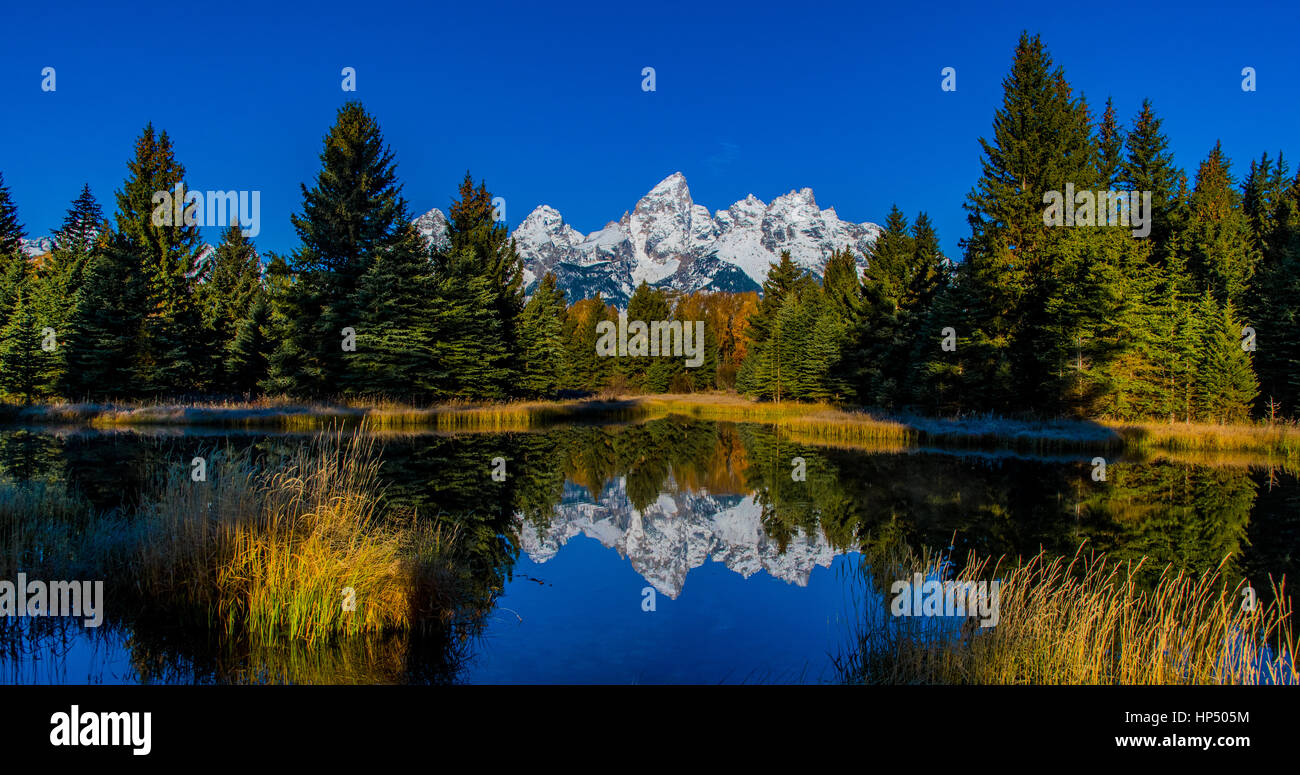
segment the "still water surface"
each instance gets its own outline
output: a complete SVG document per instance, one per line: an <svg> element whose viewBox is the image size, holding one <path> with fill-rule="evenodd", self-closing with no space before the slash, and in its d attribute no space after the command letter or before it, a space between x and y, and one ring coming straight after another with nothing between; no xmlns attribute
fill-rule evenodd
<svg viewBox="0 0 1300 775"><path fill-rule="evenodd" d="M832 657L845 647L862 599L885 606L883 598L863 597L855 567L861 547L898 545L988 556L1074 552L1080 542L1119 558L1143 556L1200 572L1231 554L1226 576L1267 588L1267 576L1294 578L1300 537L1300 485L1288 471L1233 461L1112 460L1104 483L1092 480L1091 455L1032 458L991 451L833 449L792 442L770 428L669 418L635 425L567 427L526 434L403 435L383 438L382 474L390 501L463 528L487 612L480 630L453 647L410 638L358 639L325 647L240 648L214 642L208 634L117 624L89 633L79 627L61 627L21 653L0 653L0 683L267 682L682 683L834 681ZM76 489L102 510L132 507L162 466L188 466L193 456L248 447L271 456L305 442L304 435L199 431L102 432L12 429L0 432L0 481L43 480ZM491 480L492 458L508 459L506 482ZM792 480L793 457L805 460L807 481Z"/></svg>

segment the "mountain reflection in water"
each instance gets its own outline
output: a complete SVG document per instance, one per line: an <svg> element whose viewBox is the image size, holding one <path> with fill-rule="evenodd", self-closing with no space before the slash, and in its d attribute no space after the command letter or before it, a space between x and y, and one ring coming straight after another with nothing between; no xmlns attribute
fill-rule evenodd
<svg viewBox="0 0 1300 775"><path fill-rule="evenodd" d="M383 436L381 472L389 501L459 530L482 625L446 638L385 638L313 648L232 644L205 633L161 632L118 620L100 634L50 626L28 649L0 650L0 682L682 682L830 680L828 656L842 646L857 553L906 546L996 557L1050 552L1071 555L1082 542L1117 559L1145 557L1153 579L1167 562L1198 573L1232 555L1223 573L1231 580L1247 578L1262 592L1271 576L1294 576L1300 493L1294 472L1261 466L1199 462L1111 460L1106 482L1092 481L1090 457L1049 459L938 450L881 451L827 448L791 441L769 427L668 418L634 425L565 427L533 433ZM271 459L304 442L300 434L0 430L0 481L42 481L82 493L98 510L131 509L161 466L182 465L208 450L249 447ZM508 477L500 483L490 477L492 458L506 457ZM791 477L794 457L805 459L806 481Z"/></svg>

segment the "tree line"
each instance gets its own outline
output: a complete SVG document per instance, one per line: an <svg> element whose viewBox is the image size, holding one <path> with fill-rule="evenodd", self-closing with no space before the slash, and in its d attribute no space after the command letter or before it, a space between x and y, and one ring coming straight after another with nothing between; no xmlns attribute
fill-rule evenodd
<svg viewBox="0 0 1300 775"><path fill-rule="evenodd" d="M736 381L740 391L762 397L823 399L936 413L979 411L1019 414L1232 422L1257 417L1295 416L1300 387L1300 174L1293 175L1282 155L1254 159L1239 187L1217 142L1191 178L1175 164L1152 103L1145 100L1130 129L1121 127L1110 99L1097 119L1083 96L1075 93L1038 38L1023 34L1019 42L991 137L980 139L982 172L964 203L970 229L961 263L942 256L931 223L923 212L911 223L894 207L867 256L867 271L858 274L851 255L837 251L828 258L819 283L784 258L771 267L756 314L749 320L750 352ZM1050 192L1079 191L1151 192L1150 234L1107 225L1053 226L1044 215Z"/></svg>
<svg viewBox="0 0 1300 775"><path fill-rule="evenodd" d="M147 125L138 140L110 222L87 186L73 202L49 252L29 261L20 248L24 230L0 176L0 390L12 400L284 395L304 398L387 397L416 401L546 398L599 392L677 392L732 389L761 399L826 401L937 413L972 411L1099 417L1226 421L1295 415L1300 389L1300 181L1281 155L1253 160L1239 185L1217 143L1190 178L1174 161L1151 101L1123 128L1109 99L1097 119L1036 36L1021 35L990 137L980 139L982 172L964 202L969 228L959 263L945 256L926 212L911 220L894 206L866 257L864 272L849 248L832 252L816 274L797 266L786 252L770 268L761 293L676 292L641 283L627 303L629 321L704 321L704 363L692 369L679 357L601 357L596 347L602 322L617 320L619 311L600 297L569 300L549 273L525 293L525 269L505 224L495 220L491 192L467 172L450 207L445 240L429 241L413 227L390 150L374 117L355 101L342 106L324 141L320 169L292 220L299 245L290 255L260 254L234 223L215 249L204 250L196 226L152 223L153 193L172 190L186 175L167 134ZM1067 191L1151 192L1150 235L1105 225L1053 226L1044 219L1045 193Z"/></svg>

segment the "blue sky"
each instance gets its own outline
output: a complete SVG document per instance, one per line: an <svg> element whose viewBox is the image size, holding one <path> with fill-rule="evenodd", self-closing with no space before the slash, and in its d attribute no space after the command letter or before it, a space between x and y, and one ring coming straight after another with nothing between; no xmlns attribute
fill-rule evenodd
<svg viewBox="0 0 1300 775"><path fill-rule="evenodd" d="M1177 162L1190 171L1220 138L1239 176L1252 156L1281 149L1300 159L1300 62L1294 56L1297 4L1123 3L1107 19L1106 4L1041 3L602 3L353 3L321 0L310 3L202 3L180 4L10 3L3 12L6 41L0 49L0 167L32 237L52 231L85 181L110 212L137 134L148 120L171 134L192 189L262 191L260 248L288 252L296 243L288 217L301 206L299 183L313 179L323 136L340 104L355 95L377 116L395 153L412 212L446 206L466 168L505 199L512 228L540 203L553 205L581 232L599 229L674 170L686 174L694 200L714 211L753 193L765 201L805 185L844 219L881 221L894 201L908 213L929 211L950 254L967 231L961 204L979 173L978 137L988 135L1019 30L1041 33L1057 63L1098 110L1109 94L1126 123L1149 96L1164 119ZM356 95L340 90L344 66L358 70ZM957 69L957 92L940 91L941 68ZM1242 92L1241 69L1257 68L1258 91ZM41 91L41 69L56 67L57 92ZM656 67L657 91L641 91L641 69Z"/></svg>

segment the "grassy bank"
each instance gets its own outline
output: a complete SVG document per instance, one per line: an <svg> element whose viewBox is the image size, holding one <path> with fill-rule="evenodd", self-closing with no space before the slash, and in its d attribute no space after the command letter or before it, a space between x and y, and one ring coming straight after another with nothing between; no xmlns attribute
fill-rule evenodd
<svg viewBox="0 0 1300 775"><path fill-rule="evenodd" d="M634 401L611 400L481 403L452 403L421 407L389 401L359 402L296 402L277 398L248 402L230 402L185 404L62 404L0 407L0 421L12 425L59 425L116 428L147 426L200 426L291 431L313 431L362 424L370 431L401 430L474 431L506 432L525 431L556 424L585 421L624 421L644 418Z"/></svg>
<svg viewBox="0 0 1300 775"><path fill-rule="evenodd" d="M24 407L8 406L0 410L0 420L8 424L72 425L108 428L185 425L306 432L362 423L372 431L517 432L540 429L557 424L635 422L674 414L712 421L752 422L779 427L797 442L878 449L921 445L974 448L1006 448L1028 453L1087 453L1112 454L1201 453L1287 462L1300 459L1300 427L1293 423L1222 425L1188 423L1010 419L987 415L939 418L848 409L822 403L752 401L736 395L718 393L611 397L585 400L442 404L422 407L387 401L300 403L275 398L248 403L213 403L189 405L126 405L64 404Z"/></svg>
<svg viewBox="0 0 1300 775"><path fill-rule="evenodd" d="M322 435L284 459L267 463L244 453L227 458L211 456L206 481L192 482L189 466L172 466L160 477L140 507L129 513L97 513L63 489L38 483L0 482L0 578L13 578L20 570L35 579L104 579L108 616L189 622L252 641L325 641L339 635L404 632L447 623L458 609L461 578L455 563L455 537L405 515L383 513L373 440Z"/></svg>
<svg viewBox="0 0 1300 775"><path fill-rule="evenodd" d="M956 620L953 627L941 628L933 617L890 617L889 581L919 572L933 578L942 571L939 563L911 557L860 569L867 585L884 591L884 609L869 606L857 625L848 648L836 661L840 678L846 683L1006 684L1298 684L1300 676L1288 655L1296 654L1290 612L1279 588L1272 604L1242 611L1241 588L1229 586L1214 569L1198 576L1166 569L1153 589L1141 589L1136 580L1140 563L1113 563L1081 552L1073 558L1050 558L1044 553L1007 567L989 568L988 562L971 558L954 579L999 578L998 622L989 629L978 628L974 619Z"/></svg>

